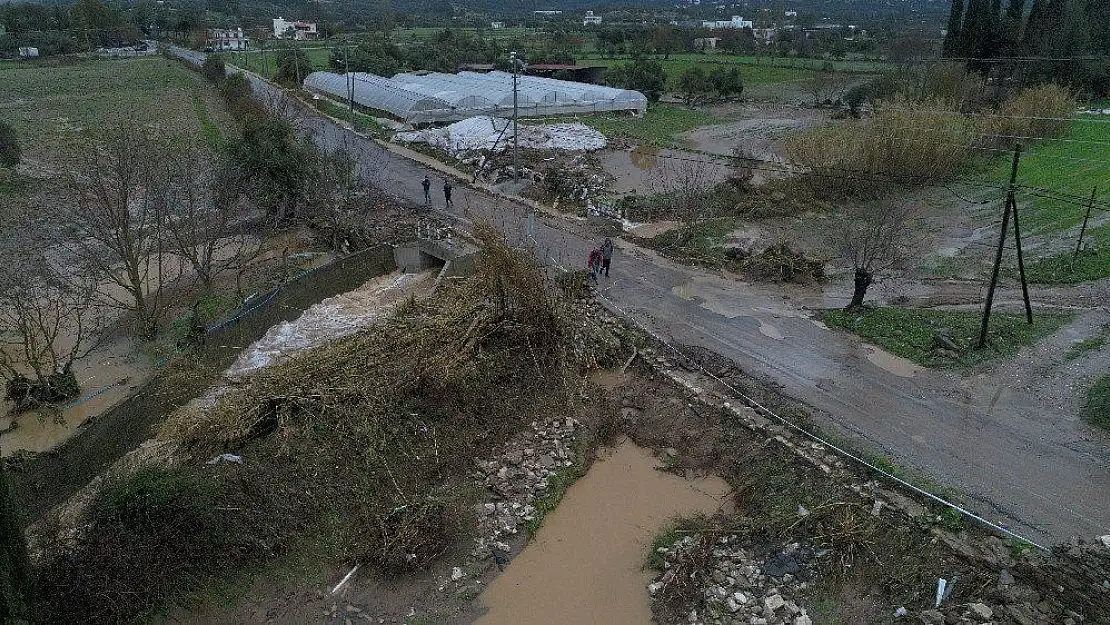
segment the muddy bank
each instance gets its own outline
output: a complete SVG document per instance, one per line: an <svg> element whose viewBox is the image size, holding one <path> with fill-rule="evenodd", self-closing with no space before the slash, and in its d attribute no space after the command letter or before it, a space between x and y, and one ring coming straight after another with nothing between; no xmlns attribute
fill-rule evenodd
<svg viewBox="0 0 1110 625"><path fill-rule="evenodd" d="M490 611L476 622L481 625L595 623L640 625L651 622L651 610L645 586L652 576L644 567L653 537L666 522L677 515L714 512L721 505L730 487L717 477L688 481L676 475L659 471L660 462L651 452L626 441L603 453L586 475L571 487L558 508L547 516L534 541L493 581L480 599Z"/></svg>

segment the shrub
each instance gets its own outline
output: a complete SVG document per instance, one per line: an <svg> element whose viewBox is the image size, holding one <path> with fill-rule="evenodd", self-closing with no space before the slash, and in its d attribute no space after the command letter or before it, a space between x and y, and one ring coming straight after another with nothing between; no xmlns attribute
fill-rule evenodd
<svg viewBox="0 0 1110 625"><path fill-rule="evenodd" d="M871 194L895 184L925 184L939 182L953 177L969 162L978 136L978 123L974 120L948 115L936 115L935 110L949 110L950 103L944 101L912 102L897 97L892 103L878 105L872 119L850 120L791 137L786 141L786 148L792 160L810 169L801 177L818 195L837 194L848 195Z"/></svg>
<svg viewBox="0 0 1110 625"><path fill-rule="evenodd" d="M986 114L983 126L985 143L998 147L1011 148L1016 143L1026 141L1031 137L1062 137L1070 131L1070 123L1065 118L1071 117L1076 105L1076 100L1069 91L1056 85L1047 84L1025 89L1012 98L1004 102L992 113Z"/></svg>
<svg viewBox="0 0 1110 625"><path fill-rule="evenodd" d="M640 59L628 64L612 68L606 73L606 78L609 83L627 89L641 91L650 102L657 102L664 92L666 83L666 73L661 63L653 60Z"/></svg>
<svg viewBox="0 0 1110 625"><path fill-rule="evenodd" d="M224 61L217 55L210 55L206 57L201 69L203 75L209 80L215 83L221 83L226 77L226 69Z"/></svg>

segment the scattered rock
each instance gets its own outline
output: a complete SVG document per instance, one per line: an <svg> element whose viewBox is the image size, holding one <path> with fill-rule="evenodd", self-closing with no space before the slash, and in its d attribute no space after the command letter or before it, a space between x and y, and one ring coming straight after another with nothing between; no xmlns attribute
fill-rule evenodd
<svg viewBox="0 0 1110 625"><path fill-rule="evenodd" d="M993 616L993 610L988 606L982 603L972 603L967 606L973 616L979 619L986 621L990 620Z"/></svg>

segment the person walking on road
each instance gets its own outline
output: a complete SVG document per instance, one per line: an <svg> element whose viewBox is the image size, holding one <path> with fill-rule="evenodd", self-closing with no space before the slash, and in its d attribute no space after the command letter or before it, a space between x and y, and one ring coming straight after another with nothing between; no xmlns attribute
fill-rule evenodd
<svg viewBox="0 0 1110 625"><path fill-rule="evenodd" d="M592 281L596 284L598 283L598 277L601 271L603 256L600 248L594 248L590 253L588 257L588 267Z"/></svg>
<svg viewBox="0 0 1110 625"><path fill-rule="evenodd" d="M430 196L431 181L427 175L423 178L422 184L424 195L424 201L425 205L431 205L431 194Z"/></svg>
<svg viewBox="0 0 1110 625"><path fill-rule="evenodd" d="M453 188L449 181L445 180L444 182L443 191L445 200L446 208L453 208L452 193Z"/></svg>
<svg viewBox="0 0 1110 625"><path fill-rule="evenodd" d="M601 246L602 257L603 255L602 264L602 268L605 277L609 277L610 267L614 249L613 241L607 236Z"/></svg>

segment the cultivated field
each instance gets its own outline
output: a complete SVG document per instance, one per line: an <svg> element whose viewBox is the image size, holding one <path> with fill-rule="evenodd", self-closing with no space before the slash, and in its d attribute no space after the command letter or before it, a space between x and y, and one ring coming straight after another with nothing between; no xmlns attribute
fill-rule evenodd
<svg viewBox="0 0 1110 625"><path fill-rule="evenodd" d="M202 82L202 77L177 63L160 57L122 60L84 60L73 62L8 63L0 65L0 107L4 117L12 122L19 135L27 166L32 169L39 165L50 167L52 162L69 160L86 132L94 132L121 121L159 125L170 132L194 139L212 140L231 124L212 89Z"/></svg>

